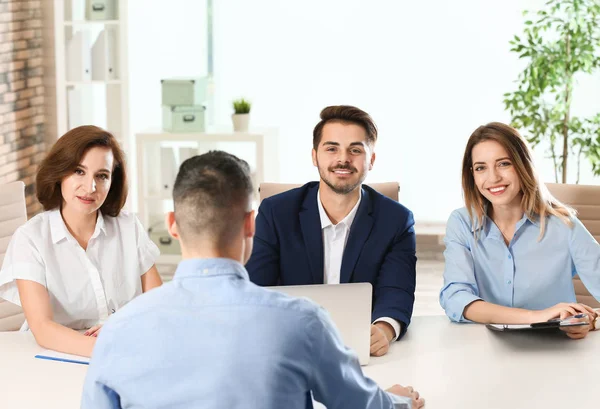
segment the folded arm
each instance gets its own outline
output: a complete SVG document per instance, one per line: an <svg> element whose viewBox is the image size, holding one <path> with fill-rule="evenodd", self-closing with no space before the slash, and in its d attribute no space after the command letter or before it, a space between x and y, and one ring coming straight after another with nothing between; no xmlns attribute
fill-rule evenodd
<svg viewBox="0 0 600 409"><path fill-rule="evenodd" d="M90 357L96 341L95 337L86 336L53 321L53 315L48 292L44 286L36 282L22 279L17 279L16 281L23 310L30 328L38 344L45 348L61 352L66 353Z"/></svg>

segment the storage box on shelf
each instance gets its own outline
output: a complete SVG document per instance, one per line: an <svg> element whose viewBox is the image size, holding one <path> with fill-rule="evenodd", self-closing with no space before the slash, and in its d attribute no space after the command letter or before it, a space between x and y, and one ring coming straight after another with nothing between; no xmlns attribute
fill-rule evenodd
<svg viewBox="0 0 600 409"><path fill-rule="evenodd" d="M161 80L162 100L162 105L167 106L185 106L202 105L206 103L208 95L208 77L198 77L196 78L181 78L165 79Z"/></svg>
<svg viewBox="0 0 600 409"><path fill-rule="evenodd" d="M118 11L118 0L86 0L86 20L110 20L117 19Z"/></svg>
<svg viewBox="0 0 600 409"><path fill-rule="evenodd" d="M163 130L170 132L204 132L205 128L205 114L206 108L201 105L196 105L194 106L163 106Z"/></svg>
<svg viewBox="0 0 600 409"><path fill-rule="evenodd" d="M183 78L165 79L161 80L162 101L163 113L163 130L167 132L204 132L206 119L206 107L208 95L208 86L209 82L207 77L198 77L196 78Z"/></svg>

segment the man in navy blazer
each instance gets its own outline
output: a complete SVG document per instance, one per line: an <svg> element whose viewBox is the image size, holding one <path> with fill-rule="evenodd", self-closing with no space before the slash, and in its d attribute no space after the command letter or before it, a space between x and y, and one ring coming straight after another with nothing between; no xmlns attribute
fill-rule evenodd
<svg viewBox="0 0 600 409"><path fill-rule="evenodd" d="M371 335L371 355L383 356L388 350L390 343L403 336L410 322L414 302L416 255L416 246L413 215L407 208L362 184L375 161L374 145L377 139L377 130L372 118L365 112L353 106L330 106L321 111L321 120L314 129L312 159L320 174L320 180L262 200L256 220L256 233L252 255L246 266L252 281L261 286L350 283L355 282L370 282L373 286L373 303Z"/></svg>

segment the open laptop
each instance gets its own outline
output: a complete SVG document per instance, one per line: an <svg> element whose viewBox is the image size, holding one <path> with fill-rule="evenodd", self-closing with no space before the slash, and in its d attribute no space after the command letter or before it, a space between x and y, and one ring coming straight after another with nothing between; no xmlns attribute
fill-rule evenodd
<svg viewBox="0 0 600 409"><path fill-rule="evenodd" d="M269 289L281 292L294 297L306 297L327 310L341 335L345 345L355 351L361 365L367 365L370 357L370 338L372 295L372 285L368 283L349 283L345 284L334 284L268 287Z"/></svg>

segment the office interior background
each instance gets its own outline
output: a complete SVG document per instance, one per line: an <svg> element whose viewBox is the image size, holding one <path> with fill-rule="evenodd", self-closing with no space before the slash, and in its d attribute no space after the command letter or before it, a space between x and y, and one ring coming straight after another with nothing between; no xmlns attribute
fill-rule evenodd
<svg viewBox="0 0 600 409"><path fill-rule="evenodd" d="M527 63L511 50L510 39L521 34L527 19L521 12L543 8L545 1L407 1L311 0L298 3L273 0L215 0L213 5L215 102L215 124L230 125L231 100L244 95L252 101L251 124L256 127L273 127L277 129L277 155L267 160L277 164L275 174L267 175L268 181L298 183L316 179L318 175L311 162L312 131L322 107L335 104L354 104L372 115L378 126L377 161L366 182L399 181L401 188L400 201L413 211L418 222L445 223L451 211L462 206L460 179L461 161L467 139L476 127L491 121L511 122L503 101L503 94L515 90L517 77ZM171 0L168 7L147 7L142 0L129 0L131 127L133 133L161 125L160 79L173 76L202 75L206 69L205 1ZM572 112L582 116L600 112L600 71L580 76L574 89ZM542 179L549 182L554 180L553 162L545 158L546 145L534 150ZM580 184L598 184L587 162L582 165Z"/></svg>
<svg viewBox="0 0 600 409"><path fill-rule="evenodd" d="M210 149L225 149L250 161L257 182L304 183L319 177L311 161L312 131L324 106L339 104L355 105L371 114L379 128L376 163L366 182L397 181L400 185L399 201L413 211L417 224L419 266L416 314L419 310L440 312L437 300L443 266L443 231L449 212L463 205L460 175L462 155L468 136L480 125L493 121L511 123L511 116L504 103L505 93L517 90L517 80L528 61L512 50L511 39L522 34L529 17L522 12L544 8L545 0L482 1L478 0L381 1L338 0L293 2L273 0L121 0L105 1L117 11L106 19L88 20L85 0L40 0L0 2L0 127L0 185L17 180L25 181L29 217L42 210L34 196L35 170L54 140L68 129L81 124L96 124L114 132L122 143L129 162L130 187L129 210L147 213L142 222L156 233L152 239L164 238L159 215L169 207L169 184L183 155ZM204 132L213 138L198 144L184 134L164 131L161 81L176 78L210 78ZM591 117L600 112L600 70L576 75L572 95L572 115ZM260 135L264 148L261 152L232 129L232 100L242 97L251 101L249 135ZM534 149L541 180L555 182L555 167L547 154L548 142L543 142ZM580 160L579 184L599 184L588 159ZM166 276L172 273L178 251L162 246L167 256L159 267ZM162 148L138 149L143 136L153 135L157 147L175 148L176 154L166 157ZM578 173L576 160L569 161L568 182L573 184ZM161 192L149 192L153 182Z"/></svg>

